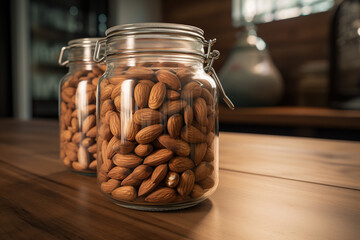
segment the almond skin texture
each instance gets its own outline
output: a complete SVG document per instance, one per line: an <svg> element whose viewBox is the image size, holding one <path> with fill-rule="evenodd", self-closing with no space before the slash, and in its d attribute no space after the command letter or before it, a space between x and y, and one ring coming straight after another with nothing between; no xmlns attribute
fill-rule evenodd
<svg viewBox="0 0 360 240"><path fill-rule="evenodd" d="M115 154L112 159L115 165L122 167L131 168L133 168L141 164L142 162L142 158L139 157L134 154L128 154L122 155L124 154Z"/></svg>
<svg viewBox="0 0 360 240"><path fill-rule="evenodd" d="M194 166L194 164L192 160L186 157L178 157L180 156L172 158L169 162L169 168L171 171L180 173L193 168Z"/></svg>
<svg viewBox="0 0 360 240"><path fill-rule="evenodd" d="M151 180L155 183L160 183L165 177L167 173L168 169L168 168L167 164L162 164L158 166L157 166L154 170L151 176Z"/></svg>
<svg viewBox="0 0 360 240"><path fill-rule="evenodd" d="M151 90L149 98L149 103L148 101L149 108L154 109L158 109L163 103L166 96L166 87L164 83L160 82L157 82L151 89Z"/></svg>
<svg viewBox="0 0 360 240"><path fill-rule="evenodd" d="M138 83L140 84L137 84L134 90L134 97L135 101L139 108L143 108L147 105L150 93L151 88L148 84L142 83Z"/></svg>
<svg viewBox="0 0 360 240"><path fill-rule="evenodd" d="M96 126L92 128L85 134L89 137L94 138L96 137L96 135L97 131Z"/></svg>
<svg viewBox="0 0 360 240"><path fill-rule="evenodd" d="M140 144L135 148L134 152L136 152L134 153L141 157L144 157L150 154L153 150L153 146L151 144L147 144L143 145L144 144Z"/></svg>
<svg viewBox="0 0 360 240"><path fill-rule="evenodd" d="M169 172L166 177L165 180L166 187L167 186L172 188L177 186L180 180L180 177L178 173L174 172Z"/></svg>
<svg viewBox="0 0 360 240"><path fill-rule="evenodd" d="M181 85L180 81L176 75L176 74L173 73L167 70L159 70L156 72L156 76L159 82L163 82L166 86L173 90L177 90L180 89Z"/></svg>
<svg viewBox="0 0 360 240"><path fill-rule="evenodd" d="M117 166L113 168L108 172L108 176L113 179L121 180L125 179L129 174L130 176L131 170L129 168L119 167Z"/></svg>
<svg viewBox="0 0 360 240"><path fill-rule="evenodd" d="M209 176L210 175L211 175L214 169L214 168L210 163L206 162L202 162L196 167L195 172L195 178L197 182L203 180Z"/></svg>
<svg viewBox="0 0 360 240"><path fill-rule="evenodd" d="M105 100L101 105L100 110L100 114L102 117L105 116L106 112L111 111L115 110L114 109L114 104L112 100L108 99L109 100Z"/></svg>
<svg viewBox="0 0 360 240"><path fill-rule="evenodd" d="M147 195L147 194L151 192L156 188L157 184L158 183L154 183L151 179L152 178L148 178L148 179L142 181L142 182L139 188L138 195L139 196Z"/></svg>
<svg viewBox="0 0 360 240"><path fill-rule="evenodd" d="M186 101L182 100L177 100L173 101L168 101L164 103L162 109L161 107L161 112L165 114L166 115L170 116L176 113L179 113L186 105Z"/></svg>
<svg viewBox="0 0 360 240"><path fill-rule="evenodd" d="M183 197L187 196L188 195L192 192L195 182L195 177L194 173L190 170L187 170L181 174L180 181L177 187L177 190L179 194Z"/></svg>
<svg viewBox="0 0 360 240"><path fill-rule="evenodd" d="M135 139L139 144L147 144L153 141L163 132L164 128L164 126L160 124L154 124L156 125L151 125L144 128L137 133Z"/></svg>
<svg viewBox="0 0 360 240"><path fill-rule="evenodd" d="M137 134L139 130L140 132L141 126L137 124L136 124L134 120L132 119L131 119L127 127L126 134L126 136L127 140L132 141L136 140L135 139L136 134Z"/></svg>
<svg viewBox="0 0 360 240"><path fill-rule="evenodd" d="M134 178L143 180L144 179L148 178L152 173L153 169L150 167L146 165L138 165L129 176L133 177Z"/></svg>
<svg viewBox="0 0 360 240"><path fill-rule="evenodd" d="M205 100L207 105L213 106L214 100L213 96L212 95L206 88L202 88L201 97Z"/></svg>
<svg viewBox="0 0 360 240"><path fill-rule="evenodd" d="M158 141L165 147L180 156L188 156L190 153L191 148L190 147L188 143L182 140L178 139L171 138L169 135L162 135L158 137Z"/></svg>
<svg viewBox="0 0 360 240"><path fill-rule="evenodd" d="M183 89L182 90L181 94L181 98L189 101L193 101L191 100L201 96L202 90L202 89L199 83L194 81L192 81L185 85Z"/></svg>
<svg viewBox="0 0 360 240"><path fill-rule="evenodd" d="M121 131L120 126L121 128L119 114L114 112L112 112L109 117L109 122L110 130L113 135L117 137L120 137Z"/></svg>
<svg viewBox="0 0 360 240"><path fill-rule="evenodd" d="M193 106L194 116L197 122L202 125L206 125L207 123L207 106L205 100L202 98L200 97L194 100Z"/></svg>
<svg viewBox="0 0 360 240"><path fill-rule="evenodd" d="M201 144L196 144L194 148L193 156L192 160L193 159L196 166L200 164L200 163L203 159L206 153L207 149L207 144L205 143L199 143Z"/></svg>
<svg viewBox="0 0 360 240"><path fill-rule="evenodd" d="M144 164L151 166L157 166L164 163L168 162L173 156L173 152L167 149L161 149L157 150L148 156L144 159Z"/></svg>
<svg viewBox="0 0 360 240"><path fill-rule="evenodd" d="M186 141L190 143L199 143L204 142L206 141L206 137L200 130L193 126L186 126L182 129L181 134L181 138Z"/></svg>
<svg viewBox="0 0 360 240"><path fill-rule="evenodd" d="M146 84L151 88L156 84L152 81L150 80L140 80L139 83Z"/></svg>
<svg viewBox="0 0 360 240"><path fill-rule="evenodd" d="M121 186L112 191L112 197L117 200L124 201L132 201L137 197L137 193L135 188L132 186Z"/></svg>
<svg viewBox="0 0 360 240"><path fill-rule="evenodd" d="M120 182L118 180L112 179L110 179L106 182L101 183L100 187L103 192L109 194L120 185Z"/></svg>
<svg viewBox="0 0 360 240"><path fill-rule="evenodd" d="M197 198L201 197L204 193L204 189L200 186L196 184L195 184L191 193L191 197L193 198Z"/></svg>
<svg viewBox="0 0 360 240"><path fill-rule="evenodd" d="M148 108L144 108L135 112L134 115L133 119L136 124L141 125L145 125L158 124L163 118L163 116L161 112Z"/></svg>
<svg viewBox="0 0 360 240"><path fill-rule="evenodd" d="M176 91L172 90L167 90L167 91L166 95L167 99L172 100L178 100L180 98L180 94Z"/></svg>
<svg viewBox="0 0 360 240"><path fill-rule="evenodd" d="M96 122L96 119L94 115L89 115L83 122L82 127L82 131L84 134L88 132L87 131L94 127Z"/></svg>
<svg viewBox="0 0 360 240"><path fill-rule="evenodd" d="M150 69L143 67L130 67L126 72L125 74L127 78L132 78L143 79L150 80L153 78L154 72Z"/></svg>
<svg viewBox="0 0 360 240"><path fill-rule="evenodd" d="M184 120L186 125L191 125L193 120L193 110L191 106L189 105L187 105L184 109Z"/></svg>
<svg viewBox="0 0 360 240"><path fill-rule="evenodd" d="M214 180L210 177L208 177L203 180L199 182L198 181L198 185L200 185L203 189L207 189L212 188L215 184Z"/></svg>
<svg viewBox="0 0 360 240"><path fill-rule="evenodd" d="M174 114L169 118L167 123L167 127L169 134L172 138L177 138L180 134L183 123L183 120L182 115L178 114Z"/></svg>
<svg viewBox="0 0 360 240"><path fill-rule="evenodd" d="M176 200L176 193L174 189L166 187L162 188L161 188L148 195L145 199L145 201L153 203L168 203L172 202Z"/></svg>

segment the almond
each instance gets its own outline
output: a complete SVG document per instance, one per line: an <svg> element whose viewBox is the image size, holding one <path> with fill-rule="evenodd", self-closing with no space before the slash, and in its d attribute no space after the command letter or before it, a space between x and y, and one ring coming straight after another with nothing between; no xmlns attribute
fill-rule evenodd
<svg viewBox="0 0 360 240"><path fill-rule="evenodd" d="M159 111L148 108L144 108L135 112L134 115L133 119L136 124L141 125L145 125L158 124L162 120L163 116Z"/></svg>
<svg viewBox="0 0 360 240"><path fill-rule="evenodd" d="M152 81L150 80L140 80L139 83L146 84L151 88L156 84Z"/></svg>
<svg viewBox="0 0 360 240"><path fill-rule="evenodd" d="M109 126L105 124L101 124L99 128L99 137L100 137L108 141L111 139L112 135L110 131L110 127Z"/></svg>
<svg viewBox="0 0 360 240"><path fill-rule="evenodd" d="M165 178L168 168L167 164L162 164L158 166L157 166L154 170L151 176L151 180L155 183L159 183Z"/></svg>
<svg viewBox="0 0 360 240"><path fill-rule="evenodd" d="M153 170L150 166L144 165L138 165L128 177L131 177L136 179L140 179L142 180L147 178L151 175Z"/></svg>
<svg viewBox="0 0 360 240"><path fill-rule="evenodd" d="M193 121L192 123L193 127L197 128L199 130L203 133L206 134L207 132L207 123L206 125L202 125L197 122L198 121Z"/></svg>
<svg viewBox="0 0 360 240"><path fill-rule="evenodd" d="M200 185L203 189L207 189L212 188L215 184L214 180L210 177L208 177L203 180L199 182L198 181L198 185Z"/></svg>
<svg viewBox="0 0 360 240"><path fill-rule="evenodd" d="M113 100L117 97L119 96L119 98L122 90L122 88L123 82L122 82L118 84L113 87L112 92L110 96L111 100Z"/></svg>
<svg viewBox="0 0 360 240"><path fill-rule="evenodd" d="M208 117L208 123L206 127L207 127L207 131L209 132L214 131L215 125L215 118L214 114L210 114Z"/></svg>
<svg viewBox="0 0 360 240"><path fill-rule="evenodd" d="M180 95L177 91L173 90L167 90L166 95L167 99L172 100L178 100L180 97Z"/></svg>
<svg viewBox="0 0 360 240"><path fill-rule="evenodd" d="M200 130L193 126L186 126L182 129L181 134L181 138L186 141L190 143L198 143L205 142L206 138L206 137Z"/></svg>
<svg viewBox="0 0 360 240"><path fill-rule="evenodd" d="M174 189L166 187L164 187L155 191L148 195L145 199L145 201L155 203L168 203L172 202L176 200L176 193Z"/></svg>
<svg viewBox="0 0 360 240"><path fill-rule="evenodd" d="M189 105L187 105L184 109L184 120L186 125L191 125L193 120L193 110L191 106Z"/></svg>
<svg viewBox="0 0 360 240"><path fill-rule="evenodd" d="M126 178L126 177L130 175L131 171L129 168L121 167L117 166L113 168L108 172L108 176L113 179L122 180Z"/></svg>
<svg viewBox="0 0 360 240"><path fill-rule="evenodd" d="M149 98L151 87L148 85L144 83L138 83L135 88L134 91L134 97L135 101L139 108L144 108L148 103L148 99L149 101L149 106L150 108L150 102Z"/></svg>
<svg viewBox="0 0 360 240"><path fill-rule="evenodd" d="M149 69L150 68L140 67L130 67L126 72L125 74L127 78L131 78L142 79L150 80L152 79L154 74L153 70Z"/></svg>
<svg viewBox="0 0 360 240"><path fill-rule="evenodd" d="M180 181L177 187L177 190L180 195L180 196L184 197L188 195L192 192L195 182L195 176L192 170L187 170L181 174Z"/></svg>
<svg viewBox="0 0 360 240"><path fill-rule="evenodd" d="M114 114L112 113L116 113L115 111L111 110L110 110L106 112L104 116L103 118L102 116L101 122L107 125L109 125L110 120L110 116Z"/></svg>
<svg viewBox="0 0 360 240"><path fill-rule="evenodd" d="M180 81L177 76L173 73L167 70L158 70L156 73L157 80L160 82L162 82L168 87L173 90L177 90L180 89L181 85Z"/></svg>
<svg viewBox="0 0 360 240"><path fill-rule="evenodd" d="M64 157L63 160L64 165L68 167L71 167L72 165L72 161L70 161L70 159L66 157Z"/></svg>
<svg viewBox="0 0 360 240"><path fill-rule="evenodd" d="M210 147L208 147L204 157L202 161L210 162L214 161L214 150Z"/></svg>
<svg viewBox="0 0 360 240"><path fill-rule="evenodd" d="M201 197L204 193L204 189L199 185L195 184L191 193L191 197L193 198L197 198Z"/></svg>
<svg viewBox="0 0 360 240"><path fill-rule="evenodd" d="M207 149L207 144L205 143L199 143L201 144L196 144L194 148L193 154L193 158L195 165L199 165L199 164L203 159L206 153Z"/></svg>
<svg viewBox="0 0 360 240"><path fill-rule="evenodd" d="M135 188L132 186L123 186L116 188L111 194L114 199L122 201L133 201L137 197L137 193Z"/></svg>
<svg viewBox="0 0 360 240"><path fill-rule="evenodd" d="M173 156L173 152L167 149L160 149L158 150L157 150L148 156L144 159L144 164L151 166L157 166L161 164L165 163L170 160Z"/></svg>
<svg viewBox="0 0 360 240"><path fill-rule="evenodd" d="M71 123L71 127L72 127L74 131L72 132L78 132L79 128L79 125L78 120L75 116L75 118L72 118Z"/></svg>
<svg viewBox="0 0 360 240"><path fill-rule="evenodd" d="M190 153L190 149L191 151L189 144L184 141L177 139L172 138L168 135L162 135L158 137L158 141L165 147L180 156L188 156Z"/></svg>
<svg viewBox="0 0 360 240"><path fill-rule="evenodd" d="M142 162L142 158L139 157L134 154L115 154L112 158L113 161L115 165L122 167L131 168L133 168L141 164Z"/></svg>
<svg viewBox="0 0 360 240"><path fill-rule="evenodd" d="M175 114L175 113L179 113L186 105L186 101L182 100L176 100L174 101L167 101L164 103L162 109L161 107L161 112L169 116Z"/></svg>
<svg viewBox="0 0 360 240"><path fill-rule="evenodd" d="M110 130L113 135L117 137L120 137L121 133L121 125L119 115L118 113L112 112L109 117L109 124Z"/></svg>
<svg viewBox="0 0 360 240"><path fill-rule="evenodd" d="M107 149L107 157L110 158L116 153L123 154L127 154L133 151L136 143L124 140L121 140L114 136L109 142Z"/></svg>
<svg viewBox="0 0 360 240"><path fill-rule="evenodd" d="M144 157L150 154L153 150L153 146L150 144L139 144L135 149L134 151L138 156L143 157Z"/></svg>
<svg viewBox="0 0 360 240"><path fill-rule="evenodd" d="M100 114L102 117L105 116L106 112L111 111L115 110L114 109L114 104L112 100L108 99L109 100L105 100L101 105L100 110Z"/></svg>
<svg viewBox="0 0 360 240"><path fill-rule="evenodd" d="M184 85L189 81L192 79L193 74L192 70L191 72L188 68L184 68L180 70L176 73L178 77L181 81L183 84Z"/></svg>
<svg viewBox="0 0 360 240"><path fill-rule="evenodd" d="M169 134L172 138L177 138L180 134L183 123L183 119L182 115L178 114L174 114L169 118L167 123L167 127Z"/></svg>
<svg viewBox="0 0 360 240"><path fill-rule="evenodd" d="M109 194L120 185L120 182L118 180L112 179L110 179L106 182L101 183L100 187L102 191L103 192L107 194Z"/></svg>
<svg viewBox="0 0 360 240"><path fill-rule="evenodd" d="M138 143L141 144L145 144L149 143L153 141L163 132L164 128L165 127L161 124L154 124L156 125L151 125L144 128L137 133L135 138Z"/></svg>
<svg viewBox="0 0 360 240"><path fill-rule="evenodd" d="M88 147L94 143L95 142L94 138L87 138L83 139L81 143L83 145L81 146Z"/></svg>
<svg viewBox="0 0 360 240"><path fill-rule="evenodd" d="M62 132L62 136L63 140L68 141L70 141L73 135L74 134L70 131L68 130L66 130Z"/></svg>
<svg viewBox="0 0 360 240"><path fill-rule="evenodd" d="M113 77L109 78L109 83L113 85L119 85L117 84L124 82L122 81L126 80L126 77L122 76L118 76L120 77Z"/></svg>
<svg viewBox="0 0 360 240"><path fill-rule="evenodd" d="M140 185L142 182L142 180L141 179L137 179L132 177L129 175L128 177L124 179L121 183L122 186L132 186L136 187Z"/></svg>
<svg viewBox="0 0 360 240"><path fill-rule="evenodd" d="M177 186L180 180L179 174L175 172L170 172L166 175L165 182L166 186L173 188Z"/></svg>
<svg viewBox="0 0 360 240"><path fill-rule="evenodd" d="M92 128L85 134L89 137L94 138L96 137L96 133L97 131L96 126Z"/></svg>
<svg viewBox="0 0 360 240"><path fill-rule="evenodd" d="M205 101L207 105L213 106L214 102L214 98L210 92L206 88L202 88L201 96Z"/></svg>
<svg viewBox="0 0 360 240"><path fill-rule="evenodd" d="M76 161L72 163L72 168L78 171L82 171L87 169L88 165L87 164L85 165L84 163L76 162Z"/></svg>
<svg viewBox="0 0 360 240"><path fill-rule="evenodd" d="M164 83L160 82L157 82L151 89L151 90L149 98L149 103L148 101L149 108L153 109L157 109L163 104L166 94L166 87Z"/></svg>
<svg viewBox="0 0 360 240"><path fill-rule="evenodd" d="M156 140L155 140L151 143L155 150L156 149L165 149L166 147L161 144L158 140L157 138Z"/></svg>
<svg viewBox="0 0 360 240"><path fill-rule="evenodd" d="M134 120L132 119L131 118L127 126L126 135L127 140L132 141L134 141L136 136L136 135L140 129L141 127L140 125L136 124Z"/></svg>
<svg viewBox="0 0 360 240"><path fill-rule="evenodd" d="M177 156L179 157L175 157L170 160L168 165L169 165L170 170L176 172L180 173L193 168L194 166L194 162L190 159L186 157L181 157Z"/></svg>
<svg viewBox="0 0 360 240"><path fill-rule="evenodd" d="M201 96L202 90L202 89L199 83L195 81L194 81L187 83L183 88L181 94L181 98L189 101L193 101L191 100Z"/></svg>
<svg viewBox="0 0 360 240"><path fill-rule="evenodd" d="M94 154L92 153L96 153L97 149L97 144L96 143L94 144L89 147L88 148L88 152Z"/></svg>
<svg viewBox="0 0 360 240"><path fill-rule="evenodd" d="M208 146L212 146L212 144L215 138L215 134L212 132L210 132L207 134L206 141L208 145Z"/></svg>
<svg viewBox="0 0 360 240"><path fill-rule="evenodd" d="M72 137L71 141L76 144L80 144L79 143L81 139L81 135L83 135L79 132L76 132Z"/></svg>
<svg viewBox="0 0 360 240"><path fill-rule="evenodd" d="M77 152L78 150L79 145L78 147L78 145L72 142L70 142L66 144L65 147L65 151L72 151Z"/></svg>
<svg viewBox="0 0 360 240"><path fill-rule="evenodd" d="M196 98L193 105L194 116L197 122L202 125L206 125L207 121L207 106L205 101L203 98L199 97L200 98Z"/></svg>
<svg viewBox="0 0 360 240"><path fill-rule="evenodd" d="M110 99L112 91L114 87L115 86L111 84L109 85L108 85L102 89L101 94L101 100L103 101L109 99Z"/></svg>
<svg viewBox="0 0 360 240"><path fill-rule="evenodd" d="M120 113L121 111L121 100L120 96L116 96L114 99L114 105L116 110Z"/></svg>
<svg viewBox="0 0 360 240"><path fill-rule="evenodd" d="M78 161L79 165L78 167L83 170L87 168L89 164L90 158L89 154L86 148L82 146L80 146L78 153Z"/></svg>
<svg viewBox="0 0 360 240"><path fill-rule="evenodd" d="M138 195L139 197L145 195L146 195L151 192L156 188L157 184L158 183L154 183L151 179L152 178L148 178L148 179L142 181L141 185L140 186L138 191Z"/></svg>
<svg viewBox="0 0 360 240"><path fill-rule="evenodd" d="M195 178L197 182L203 180L210 175L211 175L214 169L214 168L210 163L206 162L202 162L196 167L195 172Z"/></svg>
<svg viewBox="0 0 360 240"><path fill-rule="evenodd" d="M70 126L72 117L71 118L71 113L72 113L71 109L68 109L66 113L65 111L64 118L64 122L66 126Z"/></svg>

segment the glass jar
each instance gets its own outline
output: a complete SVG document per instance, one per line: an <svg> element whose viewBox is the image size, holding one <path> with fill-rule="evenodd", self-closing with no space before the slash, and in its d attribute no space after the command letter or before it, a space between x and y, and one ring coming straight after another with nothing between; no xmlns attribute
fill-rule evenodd
<svg viewBox="0 0 360 240"><path fill-rule="evenodd" d="M71 170L80 173L88 175L95 175L97 162L96 127L96 119L95 115L96 109L96 89L98 81L105 70L106 66L94 62L92 58L96 42L99 38L83 38L69 41L68 46L62 48L59 60L59 65L65 65L69 67L69 72L61 79L59 89L59 110L60 132L60 157L65 166ZM67 60L63 61L64 52L67 52Z"/></svg>
<svg viewBox="0 0 360 240"><path fill-rule="evenodd" d="M186 25L159 23L139 23L112 27L106 31L106 38L98 41L95 51L94 60L99 61L106 59L107 71L100 80L97 99L98 154L98 183L102 193L120 206L137 209L156 211L180 209L195 205L209 197L215 190L218 184L218 96L217 82L204 71L204 62L209 61L208 69L215 73L211 67L215 55L209 50L207 54L204 53L204 46L211 47L212 43L204 40L202 29ZM105 55L101 57L99 53L105 43Z"/></svg>

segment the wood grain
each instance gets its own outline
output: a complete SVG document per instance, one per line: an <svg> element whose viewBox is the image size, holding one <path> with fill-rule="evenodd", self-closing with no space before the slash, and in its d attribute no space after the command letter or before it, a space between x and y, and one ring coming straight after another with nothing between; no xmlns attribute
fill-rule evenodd
<svg viewBox="0 0 360 240"><path fill-rule="evenodd" d="M250 108L236 108L235 110L231 110L227 107L222 105L219 107L220 115L220 123L243 124L281 126L311 127L324 128L351 129L360 130L360 111L356 110L338 110L326 108L304 107L272 107Z"/></svg>
<svg viewBox="0 0 360 240"><path fill-rule="evenodd" d="M358 153L358 145L350 142L317 140L244 134L221 134L221 159L220 182L218 189L210 199L195 207L185 210L170 212L143 212L122 208L112 203L102 196L98 190L95 178L78 175L65 170L58 158L57 137L58 126L56 122L43 121L21 122L0 119L0 239L251 239L358 239L360 218L360 190L346 188L349 182L360 180L359 175L349 175L347 182L339 177L344 165L351 163ZM330 179L335 177L338 186L325 185L313 178L314 182L283 178L282 173L278 168L279 162L274 161L279 157L283 158L281 163L284 171L288 169L296 176L300 176L308 166L317 171ZM333 157L318 158L316 153L325 153L332 154L339 149L346 151L348 157L343 157L343 164L332 161ZM304 156L314 155L314 165L305 160L303 167L299 161L293 169L293 163L280 152L291 153L297 161ZM275 165L274 170L267 176L262 175L262 170ZM360 167L359 161L355 161L352 169L357 173ZM331 175L327 169L322 172L318 169L330 167L337 174ZM231 153L233 147L240 149ZM263 168L257 168L268 162ZM264 153L269 154L265 159Z"/></svg>

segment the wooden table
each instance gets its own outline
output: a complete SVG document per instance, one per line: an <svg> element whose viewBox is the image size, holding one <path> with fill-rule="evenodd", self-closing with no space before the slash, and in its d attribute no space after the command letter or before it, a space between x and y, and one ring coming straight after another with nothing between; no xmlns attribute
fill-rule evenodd
<svg viewBox="0 0 360 240"><path fill-rule="evenodd" d="M144 212L122 208L105 199L98 190L95 178L78 175L65 170L58 158L58 126L56 121L40 121L22 122L10 120L0 120L0 239L241 239L302 239L337 239L360 239L360 143L340 141L258 135L227 133L220 133L220 184L215 194L208 200L195 207L185 210L169 212Z"/></svg>

